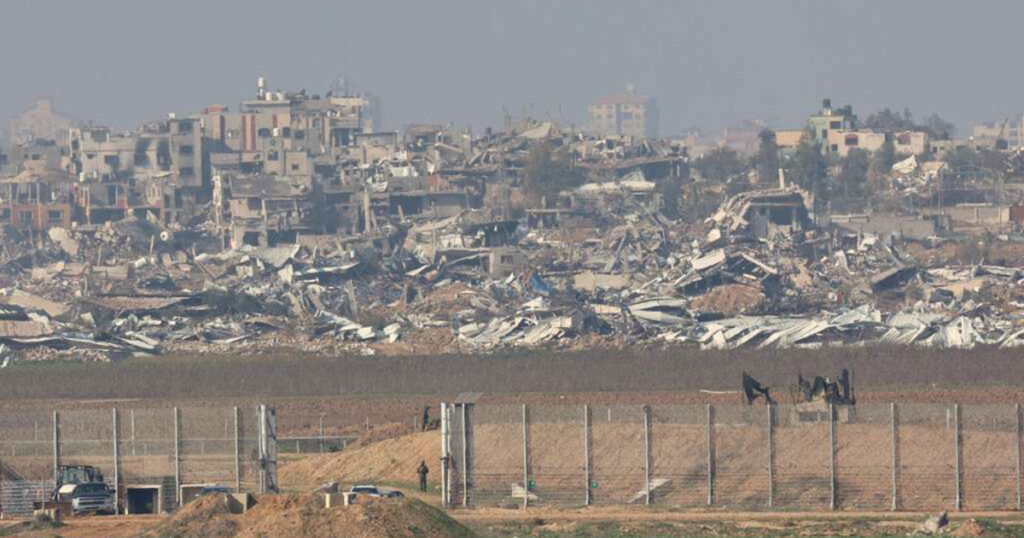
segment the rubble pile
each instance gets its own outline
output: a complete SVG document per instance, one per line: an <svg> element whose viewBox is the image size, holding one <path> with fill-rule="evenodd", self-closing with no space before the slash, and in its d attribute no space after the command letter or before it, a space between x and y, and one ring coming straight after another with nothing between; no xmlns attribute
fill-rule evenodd
<svg viewBox="0 0 1024 538"><path fill-rule="evenodd" d="M25 139L0 170L0 362L37 359L114 360L139 354L299 352L364 354L480 352L515 347L608 347L682 345L716 348L893 344L936 347L1017 346L1024 336L1021 260L1004 262L991 244L949 234L951 222L1003 219L973 206L956 207L955 217L921 211L838 215L835 207L785 180L763 182L754 169L716 179L691 165L687 142L627 135L593 135L530 119L479 135L446 125L411 125L403 133L374 131L371 100L336 88L326 95L270 91L261 78L255 97L241 102L236 112L215 104L194 117L173 116L124 133L93 125L61 129L54 139ZM991 179L911 156L896 163L885 184L901 203L927 207L936 188L956 179L959 189ZM959 263L933 253L962 249ZM960 201L973 200L970 188L956 195Z"/></svg>
<svg viewBox="0 0 1024 538"><path fill-rule="evenodd" d="M988 265L925 267L894 243L873 235L812 228L807 220L801 192L791 189L744 193L728 201L705 224L699 240L677 230L682 224L638 203L607 200L592 234L577 241L559 227L529 226L529 222L497 217L490 211L465 210L453 216L400 223L389 233L390 249L373 248L374 237L263 247L216 248L216 242L196 231L185 248L167 231L144 221L126 220L113 225L74 229L52 228L46 236L34 238L36 248L19 252L20 240L7 243L11 262L4 265L0 306L0 357L28 359L59 358L103 361L138 354L247 352L284 349L339 353L479 351L514 346L593 346L595 336L606 345L683 343L714 349L883 344L960 348L988 345L1012 347L1024 344L1023 273L1017 268Z"/></svg>

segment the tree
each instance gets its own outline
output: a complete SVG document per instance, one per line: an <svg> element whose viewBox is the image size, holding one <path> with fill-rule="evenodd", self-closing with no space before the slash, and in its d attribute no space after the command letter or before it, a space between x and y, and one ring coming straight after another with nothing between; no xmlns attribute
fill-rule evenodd
<svg viewBox="0 0 1024 538"><path fill-rule="evenodd" d="M786 170L788 180L796 183L806 190L813 191L818 184L827 178L828 163L822 152L820 144L815 141L814 132L809 130L804 132L799 142Z"/></svg>
<svg viewBox="0 0 1024 538"><path fill-rule="evenodd" d="M843 189L844 196L862 196L865 192L864 188L868 178L869 164L870 159L867 151L859 148L855 148L850 150L847 156L841 160L838 179Z"/></svg>
<svg viewBox="0 0 1024 538"><path fill-rule="evenodd" d="M953 138L956 128L952 123L947 121L938 115L933 113L926 118L922 126L926 132L928 132L930 138L934 140L949 140Z"/></svg>
<svg viewBox="0 0 1024 538"><path fill-rule="evenodd" d="M901 131L913 130L915 126L909 109L905 109L903 114L894 111L887 107L877 112L871 114L864 122L864 127L877 132L891 133Z"/></svg>
<svg viewBox="0 0 1024 538"><path fill-rule="evenodd" d="M759 134L760 143L758 153L754 159L754 165L758 174L758 179L761 184L778 184L779 159L775 133L769 129L764 129Z"/></svg>
<svg viewBox="0 0 1024 538"><path fill-rule="evenodd" d="M813 130L808 129L804 132L786 169L787 182L794 182L802 188L812 193L816 212L826 204L829 198L828 181L828 162L822 151L820 144L816 142Z"/></svg>
<svg viewBox="0 0 1024 538"><path fill-rule="evenodd" d="M883 132L889 134L902 131L922 131L927 133L932 140L947 140L952 138L956 129L954 125L937 114L930 114L921 124L916 123L909 108L905 108L902 114L887 108L885 108L870 115L864 122L864 127L877 132Z"/></svg>
<svg viewBox="0 0 1024 538"><path fill-rule="evenodd" d="M746 171L746 166L735 151L727 147L723 146L711 150L699 157L694 163L694 167L706 181L723 182Z"/></svg>
<svg viewBox="0 0 1024 538"><path fill-rule="evenodd" d="M872 154L871 159L869 174L872 181L875 182L879 181L892 170L892 166L896 161L895 147L891 136L886 138L882 146Z"/></svg>
<svg viewBox="0 0 1024 538"><path fill-rule="evenodd" d="M1006 174L1010 172L1011 161L1001 152L987 149L977 150L965 147L960 147L947 154L943 159L949 167L955 170L967 167L975 167L990 170L994 172Z"/></svg>
<svg viewBox="0 0 1024 538"><path fill-rule="evenodd" d="M543 197L552 196L564 190L579 186L584 181L584 174L574 166L571 156L564 151L558 151L546 142L537 142L529 151L523 173L523 190L532 205L539 205Z"/></svg>

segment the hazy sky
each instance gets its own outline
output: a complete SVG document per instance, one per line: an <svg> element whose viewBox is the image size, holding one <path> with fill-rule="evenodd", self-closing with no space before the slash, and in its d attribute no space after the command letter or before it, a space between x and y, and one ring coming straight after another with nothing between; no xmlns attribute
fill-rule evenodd
<svg viewBox="0 0 1024 538"><path fill-rule="evenodd" d="M910 106L919 117L936 111L962 127L1021 111L1024 3L1018 0L772 1L606 1L368 0L363 2L280 0L122 0L0 0L0 120L28 107L38 95L55 95L60 109L77 117L124 128L174 112L192 113L213 102L236 107L239 100L253 95L257 76L267 76L271 89L324 91L335 76L345 74L360 88L381 96L386 126L392 130L412 122L453 122L478 128L502 125L502 105L518 116L527 105L535 117L582 123L587 101L631 84L660 101L662 134L674 134L694 125L713 131L742 118L763 118L776 127L795 126L828 95L836 106L850 103L861 116L879 108Z"/></svg>

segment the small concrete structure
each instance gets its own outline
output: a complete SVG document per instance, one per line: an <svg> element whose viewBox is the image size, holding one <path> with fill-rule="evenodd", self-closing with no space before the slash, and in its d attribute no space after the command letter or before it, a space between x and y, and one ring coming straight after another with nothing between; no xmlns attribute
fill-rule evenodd
<svg viewBox="0 0 1024 538"><path fill-rule="evenodd" d="M211 483L198 483L196 484L181 484L179 491L180 504L183 505L197 499L204 488L218 485Z"/></svg>
<svg viewBox="0 0 1024 538"><path fill-rule="evenodd" d="M165 502L162 494L163 490L162 486L158 484L150 485L132 485L124 487L125 510L124 514L159 514L164 512L165 508Z"/></svg>
<svg viewBox="0 0 1024 538"><path fill-rule="evenodd" d="M338 493L324 493L324 504L325 508L334 508L340 506L348 506L356 503L356 494L348 492L342 492Z"/></svg>
<svg viewBox="0 0 1024 538"><path fill-rule="evenodd" d="M233 514L242 514L257 504L254 496L249 493L233 493L226 496L229 512Z"/></svg>

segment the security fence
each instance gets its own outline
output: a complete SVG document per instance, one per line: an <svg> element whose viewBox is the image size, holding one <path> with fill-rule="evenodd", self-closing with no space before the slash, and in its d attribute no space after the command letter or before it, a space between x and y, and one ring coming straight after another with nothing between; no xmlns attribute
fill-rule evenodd
<svg viewBox="0 0 1024 538"><path fill-rule="evenodd" d="M1021 414L1019 406L907 404L874 404L850 406L815 404L756 406L693 405L513 406L442 403L442 496L446 507L525 507L537 505L579 506L609 504L650 504L681 508L845 510L1019 510L1021 506Z"/></svg>
<svg viewBox="0 0 1024 538"><path fill-rule="evenodd" d="M276 418L273 408L260 406L251 408L86 409L41 413L0 413L0 514L23 515L29 500L37 502L52 492L61 466L92 466L102 473L104 481L115 491L119 507L128 508L134 494L152 510L173 508L207 485L221 485L239 491L263 492L276 489Z"/></svg>

